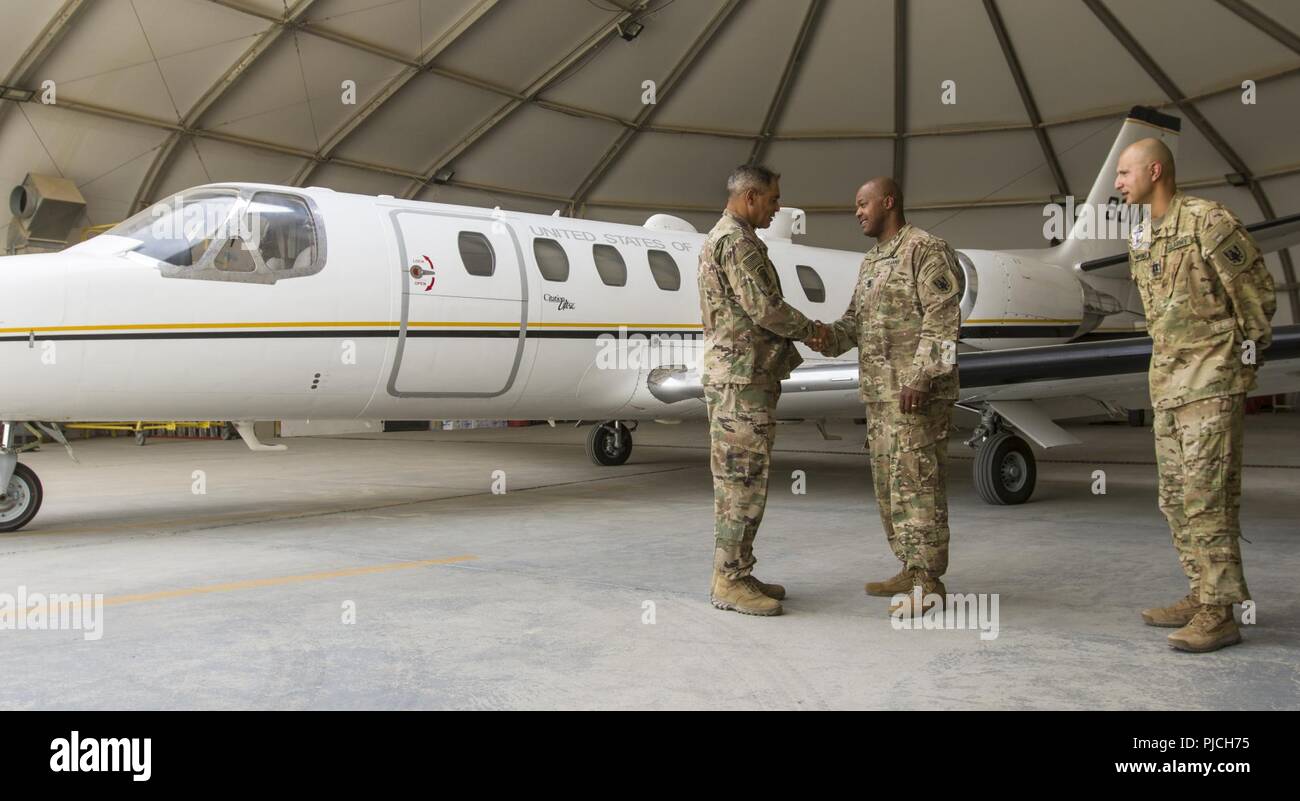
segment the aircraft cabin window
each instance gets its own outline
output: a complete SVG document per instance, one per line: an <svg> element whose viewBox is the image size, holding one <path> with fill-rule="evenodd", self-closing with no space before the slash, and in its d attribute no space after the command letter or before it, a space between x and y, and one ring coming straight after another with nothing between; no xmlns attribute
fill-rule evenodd
<svg viewBox="0 0 1300 801"><path fill-rule="evenodd" d="M600 244L595 244L593 248L593 255L598 273L605 284L611 286L625 286L627 282L627 270L625 262L620 252L612 246Z"/></svg>
<svg viewBox="0 0 1300 801"><path fill-rule="evenodd" d="M681 281L680 271L677 264L670 254L665 251L654 249L650 249L648 253L649 264L653 278L660 289L668 291L676 291L680 289Z"/></svg>
<svg viewBox="0 0 1300 801"><path fill-rule="evenodd" d="M796 265L796 272L807 299L818 304L826 301L826 293L824 283L818 274L812 267L805 265Z"/></svg>
<svg viewBox="0 0 1300 801"><path fill-rule="evenodd" d="M130 253L130 259L151 264L166 278L265 284L319 273L324 266L324 241L318 215L309 199L286 194L219 189L205 189L173 195L123 222L106 233L139 242Z"/></svg>
<svg viewBox="0 0 1300 801"><path fill-rule="evenodd" d="M490 242L482 233L468 231L461 231L458 236L458 247L464 265L468 273L476 276L489 277L494 274L495 266L495 254Z"/></svg>
<svg viewBox="0 0 1300 801"><path fill-rule="evenodd" d="M569 274L569 260L562 246L556 241L551 239L535 238L533 245L535 257L540 271L543 278L549 281L561 282L567 281Z"/></svg>

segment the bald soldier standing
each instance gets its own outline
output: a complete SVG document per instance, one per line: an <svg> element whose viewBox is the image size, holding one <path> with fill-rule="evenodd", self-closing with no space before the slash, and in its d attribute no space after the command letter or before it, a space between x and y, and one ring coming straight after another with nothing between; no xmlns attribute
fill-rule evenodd
<svg viewBox="0 0 1300 801"><path fill-rule="evenodd" d="M1153 350L1149 373L1159 485L1159 504L1168 521L1179 558L1190 585L1190 593L1172 606L1142 611L1147 625L1180 628L1167 637L1172 648L1195 652L1213 651L1242 641L1232 606L1249 599L1238 540L1245 396L1256 385L1257 355L1269 346L1276 303L1273 281L1256 246L1235 216L1220 204L1178 192L1172 152L1158 139L1144 139L1130 145L1119 157L1115 186L1128 204L1150 204L1152 219L1134 229L1130 243L1130 269L1140 291Z"/></svg>
<svg viewBox="0 0 1300 801"><path fill-rule="evenodd" d="M780 384L802 360L793 343L826 329L824 324L810 320L785 302L779 277L755 228L767 227L779 208L779 175L762 166L744 165L733 171L727 182L729 199L723 216L710 232L700 251L698 281L705 345L701 370L709 417L715 509L715 550L711 602L720 609L765 616L781 614L785 589L781 585L764 583L752 576L754 539L764 514Z"/></svg>
<svg viewBox="0 0 1300 801"><path fill-rule="evenodd" d="M875 495L887 542L904 567L894 578L865 584L866 593L877 596L905 595L890 606L890 615L918 616L932 604L931 593L942 599L947 591L940 579L948 567L949 532L946 493L947 444L953 404L959 396L955 346L959 335L961 290L957 260L945 241L905 222L902 191L893 179L881 176L865 183L856 194L856 216L865 235L878 241L863 260L853 298L844 316L830 327L831 337L809 343L827 356L837 356L855 347L859 349L860 395L869 413L868 441Z"/></svg>

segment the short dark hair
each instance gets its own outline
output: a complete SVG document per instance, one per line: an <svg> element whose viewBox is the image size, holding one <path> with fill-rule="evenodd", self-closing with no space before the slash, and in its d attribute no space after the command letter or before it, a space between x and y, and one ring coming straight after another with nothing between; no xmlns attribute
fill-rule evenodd
<svg viewBox="0 0 1300 801"><path fill-rule="evenodd" d="M751 189L769 189L780 178L780 174L762 165L746 164L734 169L727 180L727 189L730 196L737 196Z"/></svg>

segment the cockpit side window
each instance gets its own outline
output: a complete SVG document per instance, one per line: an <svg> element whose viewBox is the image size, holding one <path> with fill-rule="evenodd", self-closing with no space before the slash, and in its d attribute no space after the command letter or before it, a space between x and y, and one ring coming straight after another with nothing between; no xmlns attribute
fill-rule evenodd
<svg viewBox="0 0 1300 801"><path fill-rule="evenodd" d="M247 211L250 220L257 252L266 268L279 278L291 278L314 274L324 266L318 252L318 234L314 217L302 198L270 192L259 192L254 195Z"/></svg>

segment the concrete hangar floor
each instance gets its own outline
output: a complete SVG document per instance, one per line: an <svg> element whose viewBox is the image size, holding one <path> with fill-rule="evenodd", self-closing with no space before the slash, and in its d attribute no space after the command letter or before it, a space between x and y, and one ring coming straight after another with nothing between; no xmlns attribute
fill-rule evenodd
<svg viewBox="0 0 1300 801"><path fill-rule="evenodd" d="M756 618L715 610L708 602L711 550L711 494L704 427L642 425L629 463L605 469L587 461L581 432L567 427L295 438L288 453L253 454L241 442L152 440L144 450L123 439L86 441L74 466L56 445L26 457L46 482L46 507L28 530L0 536L0 588L105 595L98 640L72 630L1 631L0 670L19 679L0 686L0 708L1031 708L1300 708L1300 530L1296 516L1300 416L1263 414L1248 417L1243 519L1245 571L1258 608L1242 645L1204 656L1175 652L1164 644L1167 631L1141 625L1139 608L1175 601L1186 589L1156 499L1150 428L1090 424L1074 431L1089 444L1040 455L1037 492L1026 506L994 507L980 502L970 477L970 452L953 436L950 492L953 539L949 592L999 594L998 630L896 630L886 614L888 599L865 597L861 582L896 572L871 501L862 426L839 425L840 441L823 441L811 425L781 427L771 497L758 545L759 577L788 585L784 617ZM807 494L793 494L789 475L805 470ZM1096 469L1107 471L1107 494L1092 493ZM505 470L506 493L491 492L495 470ZM195 470L204 470L206 494L194 495Z"/></svg>

